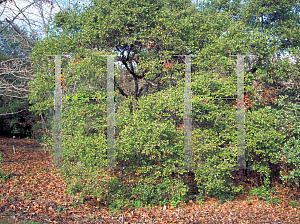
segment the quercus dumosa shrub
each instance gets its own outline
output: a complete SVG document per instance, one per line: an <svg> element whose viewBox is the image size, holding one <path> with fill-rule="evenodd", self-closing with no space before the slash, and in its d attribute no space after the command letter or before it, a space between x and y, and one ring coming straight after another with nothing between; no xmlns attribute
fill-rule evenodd
<svg viewBox="0 0 300 224"><path fill-rule="evenodd" d="M299 106L290 102L284 102L285 97L280 95L280 99L275 99L273 107L267 106L263 108L259 108L255 111L249 112L246 118L246 127L246 143L248 151L249 161L248 166L253 167L257 172L261 174L263 185L270 188L271 181L276 181L281 180L286 184L295 183L298 187L299 175L299 133Z"/></svg>
<svg viewBox="0 0 300 224"><path fill-rule="evenodd" d="M274 114L276 121L276 129L280 132L286 134L286 140L280 152L281 168L280 173L280 178L286 185L290 185L292 183L299 187L300 167L300 138L299 140L300 132L300 128L299 130L300 123L299 119L300 115L300 105L295 104L290 102L284 102L287 96L283 96L279 99L274 102L276 107L272 110Z"/></svg>
<svg viewBox="0 0 300 224"><path fill-rule="evenodd" d="M129 111L129 105L132 99L128 99L119 104L116 114L116 149L115 153L117 166L124 166L125 170L120 176L116 175L117 171L99 169L106 166L107 144L105 129L106 125L106 101L90 104L83 101L69 103L63 122L63 145L64 163L62 171L63 175L68 178L68 192L73 194L81 192L81 199L85 195L89 194L106 201L107 204L126 199L143 202L143 204L156 203L163 201L168 204L170 200L175 204L181 201L188 190L187 186L180 180L169 180L168 178L172 173L172 167L183 167L183 136L178 135L179 131L172 122L172 119L165 121L162 118L164 114L173 111L183 112L182 106L183 102L181 90L172 91L168 90L145 97L140 98L132 115ZM126 182L122 182L122 178L125 178L124 172L128 172L139 177L139 182L134 186L129 186ZM147 183L147 191L141 192L145 185L145 180ZM177 115L179 120L183 114ZM188 171L180 171L182 174ZM108 176L112 178L103 178ZM172 185L173 189L169 187Z"/></svg>
<svg viewBox="0 0 300 224"><path fill-rule="evenodd" d="M99 66L104 61L98 57L82 57L78 61L79 56L75 55L71 61L67 64L62 63L66 69L63 74L65 86L74 86L78 88L63 89L63 99L62 110L63 114L62 125L62 137L63 165L61 172L67 183L67 192L73 194L80 193L81 200L88 194L95 196L109 204L115 202L129 199L138 200L145 203L153 201L152 195L156 195L160 192L162 198L168 202L170 196L175 204L179 202L188 189L181 181L172 184L174 191L171 191L170 184L162 179L173 172L167 167L183 166L183 138L177 137L178 131L171 119L165 123L161 118L165 113L179 111L183 114L183 88L173 96L169 93L160 93L149 97L140 99L136 109L132 115L129 111L130 98L121 103L116 95L117 112L122 116L116 115L116 149L115 153L117 166L123 166L130 171L127 167L138 167L131 173L138 174L141 179L150 175L154 182L149 181L149 194L143 196L135 192L143 185L142 181L136 186L129 186L121 182L123 173L120 177L117 171L103 169L107 164L107 142L106 138L107 120L106 108L107 104L105 100L90 101L82 100L84 98L106 98L105 65ZM69 97L79 100L65 100ZM92 85L94 89L86 88ZM182 192L178 194L178 188ZM161 182L158 186L156 181ZM162 97L163 94L167 94L167 96ZM182 102L178 103L180 98Z"/></svg>
<svg viewBox="0 0 300 224"><path fill-rule="evenodd" d="M92 167L99 166L106 166L105 162L106 158L106 153L105 151L107 143L106 142L106 132L105 128L106 124L105 116L106 108L106 101L88 102L84 102L84 100L77 100L65 103L69 105L64 114L62 123L63 127L63 133L62 137L63 143L62 143L64 151L64 158L67 163L65 163L65 166L70 165L69 162L77 162L84 161L85 165Z"/></svg>
<svg viewBox="0 0 300 224"><path fill-rule="evenodd" d="M63 133L62 131L64 164L61 172L67 183L67 192L73 194L80 193L80 201L88 194L103 201L108 205L117 202L125 207L134 201L144 204L169 203L176 205L182 200L187 200L187 195L190 189L183 181L183 177L187 174L187 170L176 170L172 168L184 166L184 129L177 129L183 124L184 104L183 98L184 86L184 79L177 86L157 93L141 97L135 104L135 108L131 114L130 107L133 99L129 98L121 102L117 98L116 123L116 166L126 167L119 172L102 168L107 166L106 113L106 101L90 101L80 100L63 102ZM232 172L230 168L236 165L236 150L234 146L236 141L236 108L233 102L212 100L208 101L194 100L192 109L194 166L201 168L195 171L195 178L199 192L223 198L239 193L243 186L235 186L232 182ZM269 165L277 159L272 148L273 144L278 148L282 142L282 138L274 137L277 133L272 129L274 120L262 110L255 112L247 112L246 124L247 130L256 130L246 135L246 141L254 143L249 145L248 150L249 157L254 159L253 166L268 179L270 171ZM218 78L203 74L193 77L193 97L203 97L234 96L236 83L235 79L231 77ZM77 97L78 99L87 97L106 98L106 91L87 90L84 81L76 91L67 96ZM79 74L87 74L90 70L80 73L79 68L86 64L94 65L83 60L81 65L77 60L75 65L70 64L73 72L77 69ZM134 185L124 181L128 175L138 177ZM70 77L66 80L66 84L77 81L70 71ZM178 181L170 178L173 173L180 173ZM270 134L261 138L257 133ZM268 139L266 143L261 140ZM274 141L271 146L269 141Z"/></svg>
<svg viewBox="0 0 300 224"><path fill-rule="evenodd" d="M65 178L68 184L67 192L74 194L82 191L81 199L96 186L101 188L101 184L98 181L97 177L107 175L107 170L100 168L107 167L107 142L106 138L107 134L107 104L106 100L107 95L106 90L106 75L104 71L106 66L106 58L96 57L93 55L90 57L82 57L91 53L87 51L76 54L66 67L64 84L66 87L71 86L75 86L78 88L67 88L63 89L63 96L65 99L62 105L63 110L62 119L62 146L64 162L61 173ZM95 98L92 100L86 100L86 98Z"/></svg>
<svg viewBox="0 0 300 224"><path fill-rule="evenodd" d="M262 178L262 184L267 187L269 187L271 182L270 183L271 174L275 178L276 173L272 174L276 170L272 170L272 167L278 166L279 154L281 148L284 143L286 135L277 131L275 125L275 119L274 115L270 111L270 107L266 107L264 108L260 108L255 111L248 111L246 118L246 142L248 158L248 166L254 168L254 170L260 174Z"/></svg>
<svg viewBox="0 0 300 224"><path fill-rule="evenodd" d="M295 138L296 137L293 137L283 146L281 154L283 158L282 159L282 168L283 168L280 172L280 179L286 184L290 186L290 183L294 183L298 188L299 190L300 170L300 140Z"/></svg>
<svg viewBox="0 0 300 224"><path fill-rule="evenodd" d="M134 172L138 174L141 180L138 186L142 184L148 177L152 179L147 183L147 187L153 189L152 196L145 196L141 199L136 194L135 199L140 200L144 203L148 200L152 203L157 203L158 199L153 197L159 190L159 195L166 200L171 196L171 200L176 200L171 195L170 189L171 182L167 178L174 172L173 168L178 167L183 167L184 156L183 153L183 131L178 130L175 124L174 119L182 122L183 112L182 81L177 88L171 89L146 96L139 99L136 106L136 110L131 115L129 112L129 105L131 99L125 100L120 108L120 114L116 118L116 122L119 126L118 138L116 141L116 156L118 161L121 166L130 167L137 167ZM172 182L173 189L180 188L183 195L189 189L180 181L179 185ZM180 172L183 176L187 171L181 170Z"/></svg>
<svg viewBox="0 0 300 224"><path fill-rule="evenodd" d="M195 100L193 103L193 112L195 117L193 117L193 149L195 158L201 169L195 171L195 178L198 183L199 192L204 192L210 195L215 195L221 199L228 198L228 196L238 194L242 189L242 185L236 186L232 183L233 177L231 168L237 164L236 133L236 105L234 101L233 107L226 101L219 101L215 100L207 101L199 101ZM252 168L262 176L262 185L269 186L271 177L277 178L278 174L274 168L279 167L280 151L286 139L286 133L278 131L274 114L270 107L265 107L254 110L246 110L245 124L246 134L245 138L246 144L246 150L245 155L248 162L247 166ZM219 97L223 92L225 96L234 96L235 89L233 85L237 82L229 77L216 80L210 83L212 76L201 75L203 76L196 77L193 83L193 95L201 94L208 96ZM214 91L210 91L210 85L213 83ZM245 74L245 83L247 80L247 74ZM224 85L217 85L218 81ZM197 125L202 127L197 130ZM249 87L245 86L250 92ZM200 120L200 124L196 123Z"/></svg>
<svg viewBox="0 0 300 224"><path fill-rule="evenodd" d="M63 124L64 166L72 169L62 169L68 180L68 192L76 194L80 192L81 199L88 194L92 195L110 204L116 202L131 203L131 201L138 201L143 204L170 203L176 204L185 199L189 188L182 179L187 172L186 170L176 171L172 168L184 166L184 149L183 145L184 137L184 129L177 129L183 122L184 103L183 98L183 81L176 87L153 94L141 97L135 104L135 109L130 113L130 105L132 97L120 102L116 114L116 166L126 168L121 172L103 169L106 165L107 146L105 129L106 121L105 115L106 101L93 103L82 101L70 101ZM223 100L200 101L194 100L192 116L193 124L193 153L195 161L192 166L197 166L201 169L195 171L195 178L200 193L205 193L223 198L237 194L242 190L242 186L235 186L232 182L232 172L230 168L236 165L236 150L234 146L236 141L236 108L232 102ZM230 77L218 79L213 79L208 74L194 77L193 88L195 97L216 97L222 95L230 96L235 94L234 87L237 81ZM247 117L255 128L257 122L272 121L269 116L260 116L262 111L258 113L248 113ZM124 179L129 174L138 177L135 185L128 184ZM180 174L179 179L175 181L169 178L175 172ZM255 166L262 172L269 167L265 163L263 167ZM250 135L249 140L254 140L257 144L259 140ZM214 82L214 93L210 87ZM265 132L266 127L258 127ZM140 189L146 189L143 193ZM267 144L264 148L269 149Z"/></svg>
<svg viewBox="0 0 300 224"><path fill-rule="evenodd" d="M184 137L184 129L175 129L183 123L184 106L183 97L183 81L176 88L149 95L140 99L137 104L135 112L132 115L127 112L120 115L120 128L118 146L121 150L117 151L118 161L122 161L122 153L125 159L122 164L128 166L133 164L141 168L134 171L144 175L143 181L148 176L155 179L146 186L157 185L155 181L166 180L171 173L172 169L164 169L168 167L184 167L184 149L183 145ZM198 183L198 188L201 193L206 193L223 197L227 193L236 194L241 191L242 186L235 186L229 180L232 170L229 168L236 165L236 151L232 150L232 146L236 140L235 135L236 131L234 127L236 118L236 108L231 108L233 102L227 101L214 101L206 102L199 100L194 100L192 109L193 135L193 149L194 161L192 166L201 168L195 171L195 178ZM227 96L234 95L234 86L236 86L236 81L233 77L221 78L217 78L208 74L202 74L194 77L193 82L193 97L216 97L222 94ZM182 185L181 197L177 195L177 199L172 198L171 200L175 201L184 196L185 192L189 190ZM161 117L170 117L170 113L172 115L169 120L165 120ZM210 86L214 85L214 92L212 92ZM181 170L181 175L183 176L186 170ZM144 165L151 165L151 167L140 167ZM156 172L150 171L156 167ZM130 101L123 101L123 105Z"/></svg>
<svg viewBox="0 0 300 224"><path fill-rule="evenodd" d="M224 199L236 194L242 190L242 186L235 186L232 182L232 172L231 167L235 167L237 163L236 159L237 153L235 145L236 145L236 112L235 101L227 100L193 100L192 116L193 124L193 146L194 158L199 169L194 171L197 184L200 194L205 193L209 195L214 195L220 198ZM217 98L224 97L233 97L236 93L236 78L230 77L224 77L218 78L214 75L210 74L201 74L193 79L193 97L202 98L213 97Z"/></svg>

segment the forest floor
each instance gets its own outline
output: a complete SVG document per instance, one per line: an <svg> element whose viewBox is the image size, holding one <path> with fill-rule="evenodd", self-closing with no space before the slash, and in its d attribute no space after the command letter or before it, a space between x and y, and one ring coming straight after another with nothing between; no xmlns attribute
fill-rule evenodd
<svg viewBox="0 0 300 224"><path fill-rule="evenodd" d="M12 138L8 138L0 137L0 152L2 155L1 168L7 175L2 176L0 180L0 219L0 223L115 223L230 223L300 223L299 203L294 203L291 207L291 201L296 198L299 198L299 193L286 188L278 189L272 197L278 199L270 203L264 200L259 200L257 196L245 195L239 195L232 200L221 204L217 198L206 196L203 204L199 205L196 201L190 201L187 203L181 203L175 208L169 205L163 207L159 206L149 209L143 207L139 209L135 208L125 208L119 213L114 214L105 206L100 207L96 199L91 199L81 203L75 203L76 196L68 196L63 192L66 186L63 180L58 176L58 170L52 169L53 159L50 158L48 152L44 152L43 148L36 144L34 140L20 139L14 139L16 152L15 155L12 148ZM249 187L252 185L248 183L244 187Z"/></svg>

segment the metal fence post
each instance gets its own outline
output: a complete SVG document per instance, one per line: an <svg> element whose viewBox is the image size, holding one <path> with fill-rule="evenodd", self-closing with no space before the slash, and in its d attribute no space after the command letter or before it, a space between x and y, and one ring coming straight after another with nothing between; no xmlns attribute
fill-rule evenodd
<svg viewBox="0 0 300 224"><path fill-rule="evenodd" d="M62 110L62 100L61 79L61 55L56 55L55 58L55 90L54 92L55 96L55 100L54 105L55 103L54 126L54 136L53 134L54 142L54 167L59 169L62 165L62 147L61 149L62 142L61 131L62 127L61 123L62 119L61 108Z"/></svg>
<svg viewBox="0 0 300 224"><path fill-rule="evenodd" d="M192 120L191 116L192 102L191 81L191 55L186 55L185 58L185 80L184 101L184 165L185 169L191 169L192 167L193 156L192 141Z"/></svg>
<svg viewBox="0 0 300 224"><path fill-rule="evenodd" d="M114 55L107 55L107 164L108 168L112 168L115 167L115 154L114 156L115 148L115 114L114 93Z"/></svg>

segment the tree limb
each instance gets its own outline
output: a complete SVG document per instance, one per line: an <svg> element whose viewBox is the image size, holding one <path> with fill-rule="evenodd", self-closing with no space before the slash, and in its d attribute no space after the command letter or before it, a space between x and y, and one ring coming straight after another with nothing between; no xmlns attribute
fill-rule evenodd
<svg viewBox="0 0 300 224"><path fill-rule="evenodd" d="M25 108L24 110L23 110L16 112L3 114L0 114L0 116L10 115L22 112L26 110Z"/></svg>
<svg viewBox="0 0 300 224"><path fill-rule="evenodd" d="M34 2L25 7L12 19L10 23L5 26L0 32L1 34L3 31L4 30L13 23L16 18L24 11L36 2L34 0Z"/></svg>
<svg viewBox="0 0 300 224"><path fill-rule="evenodd" d="M12 28L24 39L25 36L26 39L28 44L29 43L31 46L32 47L34 47L34 45L30 42L26 36L22 35L20 31L11 23ZM11 22L6 18L6 20L9 24Z"/></svg>
<svg viewBox="0 0 300 224"><path fill-rule="evenodd" d="M116 82L114 79L114 81L115 85L121 94L127 98L128 96L123 90Z"/></svg>

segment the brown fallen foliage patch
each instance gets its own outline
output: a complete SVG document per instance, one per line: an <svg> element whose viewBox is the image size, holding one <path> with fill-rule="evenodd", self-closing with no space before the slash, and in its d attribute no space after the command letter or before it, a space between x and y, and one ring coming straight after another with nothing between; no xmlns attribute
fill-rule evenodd
<svg viewBox="0 0 300 224"><path fill-rule="evenodd" d="M139 209L124 208L120 214L112 214L107 207L98 207L97 199L89 198L83 203L74 203L76 197L67 196L64 192L66 186L63 180L59 178L57 170L51 169L53 161L45 151L32 140L22 139L15 139L16 154L14 154L11 144L11 139L2 137L0 140L0 153L2 154L1 169L9 174L10 179L5 177L4 182L0 181L0 219L10 218L11 223L18 223L25 220L33 222L44 223L159 223L300 223L299 214L299 206L291 207L288 200L297 196L300 192L293 192L288 189L284 189L276 196L281 197L282 201L276 204L270 204L262 200L258 200L256 196L241 195L236 197L231 201L220 204L216 198L206 197L202 206L195 201L179 204L177 208L173 208L169 205L150 209L143 208ZM248 197L252 200L245 201Z"/></svg>

